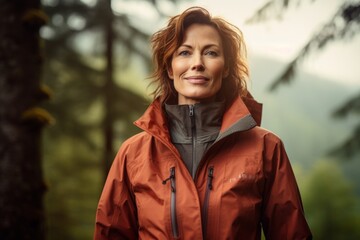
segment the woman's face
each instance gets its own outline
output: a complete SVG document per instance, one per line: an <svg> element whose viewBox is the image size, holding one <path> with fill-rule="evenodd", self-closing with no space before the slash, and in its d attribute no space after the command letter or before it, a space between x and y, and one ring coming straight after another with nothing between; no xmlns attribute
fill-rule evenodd
<svg viewBox="0 0 360 240"><path fill-rule="evenodd" d="M217 92L220 90L222 84L222 80L227 74L225 68L225 63L222 42L219 33L212 26L201 24L191 24L185 32L184 40L178 49L174 53L172 57L171 67L168 71L168 75L174 82L175 89L178 93L178 104L192 104L204 101L213 101Z"/></svg>

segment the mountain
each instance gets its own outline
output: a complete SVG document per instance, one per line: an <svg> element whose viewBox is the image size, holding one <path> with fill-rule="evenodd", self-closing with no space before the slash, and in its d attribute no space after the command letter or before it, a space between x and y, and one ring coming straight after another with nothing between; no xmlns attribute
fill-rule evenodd
<svg viewBox="0 0 360 240"><path fill-rule="evenodd" d="M328 152L343 141L350 135L356 120L357 119L335 119L331 116L332 112L340 106L352 96L360 90L359 87L353 87L302 71L300 67L293 82L287 85L282 85L272 93L268 91L270 84L281 72L286 67L284 63L268 58L257 56L253 56L250 60L251 80L249 88L253 95L258 101L263 103L263 115L262 126L274 132L283 140L290 159L293 163L299 164L306 168L311 166L313 162L321 158L325 157Z"/></svg>

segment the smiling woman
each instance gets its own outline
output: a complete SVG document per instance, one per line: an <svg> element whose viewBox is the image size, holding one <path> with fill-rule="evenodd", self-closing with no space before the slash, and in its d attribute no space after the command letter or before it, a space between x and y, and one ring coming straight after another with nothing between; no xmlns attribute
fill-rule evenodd
<svg viewBox="0 0 360 240"><path fill-rule="evenodd" d="M261 227L267 239L311 239L311 233L306 222L296 181L282 142L276 135L260 127L261 107L251 96L246 87L248 69L245 58L245 47L241 33L237 28L220 18L214 18L203 8L193 7L170 19L168 26L155 33L152 39L155 68L152 83L156 85L155 98L142 117L134 123L144 131L127 140L120 148L109 173L98 206L94 239L261 239Z"/></svg>
<svg viewBox="0 0 360 240"><path fill-rule="evenodd" d="M243 96L247 94L246 86L246 82L249 72L248 65L246 59L246 49L243 37L241 31L235 26L220 18L216 17L209 19L210 16L206 14L199 14L194 11L186 11L182 14L171 18L169 22L168 27L157 32L152 36L153 58L155 69L153 75L153 83L156 87L154 94L155 98L158 97L162 103L175 97L178 101L178 92L175 86L177 83L174 78L175 65L182 60L188 59L187 63L191 65L190 61L197 60L201 61L202 65L200 68L201 72L210 70L208 69L201 70L201 67L206 67L204 64L206 59L208 64L217 63L220 59L224 63L221 70L222 75L220 79L221 83L216 95L211 97L222 96L227 104L231 102L233 98L240 95ZM222 78L228 83L222 85ZM201 75L197 69L196 75Z"/></svg>
<svg viewBox="0 0 360 240"><path fill-rule="evenodd" d="M174 87L178 95L178 104L194 104L203 101L213 101L216 94L220 89L222 84L222 80L226 75L228 71L225 68L225 63L221 38L217 30L210 26L198 24L194 24L189 26L185 34L183 43L180 46L174 53L172 59L171 66L168 70L169 78L174 80Z"/></svg>

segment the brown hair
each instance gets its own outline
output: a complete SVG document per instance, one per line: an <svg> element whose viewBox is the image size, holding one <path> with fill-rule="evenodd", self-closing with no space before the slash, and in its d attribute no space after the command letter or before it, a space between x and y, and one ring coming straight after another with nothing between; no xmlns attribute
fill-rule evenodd
<svg viewBox="0 0 360 240"><path fill-rule="evenodd" d="M169 77L167 71L170 68L173 54L182 43L186 29L192 24L196 23L210 25L216 29L221 37L224 50L225 62L225 69L228 69L229 73L227 77L223 81L220 92L221 97L225 99L227 103L231 102L236 96L246 94L247 90L246 80L249 74L249 71L246 59L246 49L243 37L241 32L237 27L218 17L212 17L206 9L199 7L193 7L186 10L182 13L171 18L166 27L153 34L151 39L153 54L153 61L155 65L151 84L155 84L156 87L153 93L154 97L159 97L162 103L172 97L176 96L176 92L173 85L173 81Z"/></svg>

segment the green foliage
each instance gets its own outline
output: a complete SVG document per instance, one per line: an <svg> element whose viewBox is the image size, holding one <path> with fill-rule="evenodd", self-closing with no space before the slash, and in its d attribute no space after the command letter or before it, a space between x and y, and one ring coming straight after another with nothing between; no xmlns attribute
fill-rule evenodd
<svg viewBox="0 0 360 240"><path fill-rule="evenodd" d="M49 184L49 190L46 196L48 239L66 239L91 239L93 233L96 208L103 182L104 176L102 170L102 163L104 146L103 141L102 119L104 112L102 89L99 85L101 78L97 75L93 75L87 71L80 71L76 67L60 65L59 73L53 75L59 68L49 69L45 76L57 81L48 82L54 92L53 100L46 106L57 119L56 124L46 130L44 141L44 163L45 177ZM139 130L133 126L131 122L138 118L148 104L145 99L116 83L113 89L116 97L115 102L116 107L112 112L115 119L114 134L114 148L118 148L122 141Z"/></svg>
<svg viewBox="0 0 360 240"><path fill-rule="evenodd" d="M64 136L59 136L58 139L53 139L49 134L45 134L45 154L44 158L45 176L49 186L49 190L46 196L47 216L47 227L48 239L56 240L71 239L91 239L93 231L96 208L101 188L103 177L99 170L100 166L99 156L100 156L99 148L95 149L90 149L86 144L70 137Z"/></svg>
<svg viewBox="0 0 360 240"><path fill-rule="evenodd" d="M55 117L57 121L54 126L46 130L44 141L44 164L45 176L49 186L49 190L46 196L47 218L47 231L49 239L91 239L93 233L97 203L103 185L104 175L104 153L107 146L104 142L110 125L112 145L114 149L119 147L122 141L140 130L131 123L141 115L149 103L138 89L134 91L134 83L139 82L136 78L144 79L144 74L139 74L150 68L150 59L148 51L148 35L133 26L127 15L122 13L114 16L114 29L117 33L113 35L114 47L114 69L111 87L107 87L106 80L110 73L106 71L107 62L104 53L107 48L104 35L107 16L112 13L103 7L107 4L96 0L93 5L80 0L74 1L47 1L44 7L50 19L49 24L43 29L45 39L46 59L43 76L45 81L53 91L52 100L45 106ZM136 69L131 64L136 56L142 59L136 63ZM106 116L111 119L110 123L105 120ZM85 23L77 26L80 20ZM83 46L88 46L84 51ZM111 99L111 105L107 100Z"/></svg>
<svg viewBox="0 0 360 240"><path fill-rule="evenodd" d="M360 210L359 206L360 202L359 198L354 193L353 187L343 174L340 167L335 163L328 159L325 161L321 161L317 162L312 170L303 180L301 187L302 197L307 219L312 230L315 239L321 240L342 239L352 240L353 239L360 239Z"/></svg>

